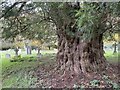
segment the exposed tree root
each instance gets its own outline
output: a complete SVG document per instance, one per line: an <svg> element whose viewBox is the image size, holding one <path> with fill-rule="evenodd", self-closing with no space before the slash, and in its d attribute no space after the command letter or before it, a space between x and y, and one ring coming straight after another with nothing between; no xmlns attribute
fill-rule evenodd
<svg viewBox="0 0 120 90"><path fill-rule="evenodd" d="M106 76L108 76L109 80L118 84L120 83L119 78L120 75L118 71L118 66L114 65L114 66L110 64L108 68L107 67L104 71L89 73L86 74L88 75L85 75L82 73L79 75L74 74L69 71L68 72L67 70L65 74L63 70L56 70L56 72L53 68L50 72L52 73L48 73L50 74L46 77L42 76L45 77L41 80L44 82L42 82L44 86L48 87L59 88L65 88L65 87L69 88L73 88L75 86L73 85L78 85L78 86L82 85L86 87L84 88L92 88L94 87L90 85L90 81L94 80L98 80L100 84L99 85L97 88L108 88L112 87L107 83L106 84L106 80L104 80L104 76L108 77ZM39 83L37 87L41 86L39 85Z"/></svg>

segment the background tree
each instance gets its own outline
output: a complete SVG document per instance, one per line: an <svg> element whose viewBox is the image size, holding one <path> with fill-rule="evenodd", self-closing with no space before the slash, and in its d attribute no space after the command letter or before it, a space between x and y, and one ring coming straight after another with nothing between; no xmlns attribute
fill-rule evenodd
<svg viewBox="0 0 120 90"><path fill-rule="evenodd" d="M14 42L15 41L14 38L18 38L16 37L21 36L25 38L26 39L31 39L29 40L36 39L41 41L41 44L45 43L45 41L50 43L47 45L50 46L54 43L49 42L51 41L51 40L55 42L56 42L56 38L55 31L54 32L55 27L54 27L53 23L46 22L42 22L43 20L40 15L42 14L40 13L34 9L31 10L33 11L29 11L31 6L32 6L34 5L29 4L28 6L27 4L25 8L24 6L25 11L21 12L21 15L17 14L18 15L14 14L18 12L19 7L16 6L12 8L9 12L9 13L13 13L11 14L13 15L9 14L8 18L7 15L4 17L3 23L7 25L3 26L4 30L3 34L2 35L5 39L12 38ZM5 11L7 11L6 8L6 4L8 3L5 3ZM23 3L23 4L26 2L19 2L19 4ZM38 45L38 48L42 47ZM50 28L49 29L49 30L46 29ZM8 7L10 7L9 5ZM35 7L31 7L33 8Z"/></svg>
<svg viewBox="0 0 120 90"><path fill-rule="evenodd" d="M107 42L111 42L112 46L111 48L113 48L113 54L116 53L117 53L117 47L119 43L119 39L118 35L120 35L116 32L115 32L108 31L104 33L104 41Z"/></svg>

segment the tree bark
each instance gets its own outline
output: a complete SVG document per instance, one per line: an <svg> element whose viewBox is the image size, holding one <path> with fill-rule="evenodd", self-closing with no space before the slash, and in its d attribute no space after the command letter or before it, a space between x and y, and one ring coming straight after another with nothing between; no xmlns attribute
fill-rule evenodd
<svg viewBox="0 0 120 90"><path fill-rule="evenodd" d="M101 71L101 70L105 69L106 64L106 60L104 56L103 46L102 35L102 34L93 38L89 41L83 41L79 39L81 38L75 37L69 37L62 32L62 29L58 34L58 50L57 57L58 69L63 70L64 74L70 73L69 74L81 75L81 73L85 74L93 72ZM74 36L76 36L79 34L76 32L75 31L76 35Z"/></svg>
<svg viewBox="0 0 120 90"><path fill-rule="evenodd" d="M116 41L113 45L114 50L113 53L113 54L117 53L117 46Z"/></svg>
<svg viewBox="0 0 120 90"><path fill-rule="evenodd" d="M40 48L38 48L38 51L37 53L39 56L40 52Z"/></svg>
<svg viewBox="0 0 120 90"><path fill-rule="evenodd" d="M49 47L48 45L49 51L51 49L50 45Z"/></svg>

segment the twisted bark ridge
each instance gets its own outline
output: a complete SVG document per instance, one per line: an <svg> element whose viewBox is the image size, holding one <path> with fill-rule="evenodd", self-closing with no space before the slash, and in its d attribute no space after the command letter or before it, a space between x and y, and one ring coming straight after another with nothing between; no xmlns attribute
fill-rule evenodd
<svg viewBox="0 0 120 90"><path fill-rule="evenodd" d="M85 74L88 73L100 71L105 69L106 65L106 61L104 55L103 46L102 35L100 35L90 40L89 42L85 41L84 42L80 40L81 39L76 37L70 38L72 37L66 37L68 36L62 33L64 32L59 32L58 35L58 47L57 60L59 68L57 69L63 70L65 74L69 72L69 74L81 75L81 73ZM77 36L78 33L75 32ZM61 29L60 31L62 31Z"/></svg>

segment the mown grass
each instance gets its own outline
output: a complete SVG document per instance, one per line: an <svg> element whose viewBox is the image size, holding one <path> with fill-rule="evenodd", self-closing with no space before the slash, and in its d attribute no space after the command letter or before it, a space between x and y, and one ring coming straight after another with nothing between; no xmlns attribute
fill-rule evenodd
<svg viewBox="0 0 120 90"><path fill-rule="evenodd" d="M27 88L32 87L32 88L36 86L34 85L37 80L37 77L34 76L34 72L38 67L39 66L43 64L48 64L50 63L46 61L49 61L51 58L51 62L54 58L55 56L56 55L52 53L56 53L57 52L50 50L52 51L46 50L48 51L41 51L42 55L42 58L37 61L33 61L37 59L36 56L36 52L32 52L34 53L31 55L26 55L26 54L24 51L21 56L23 57L21 58L27 59L31 57L35 57L34 58L33 60L29 62L30 61L25 60L21 62L10 62L10 59L14 57L14 51L11 50L11 51L2 52L1 55L0 63L2 63L2 67L1 65L0 68L2 68L2 73L1 71L2 77L2 87L5 88ZM112 52L106 52L105 57L106 55L107 60L113 63L113 62L117 63L118 61L118 54L114 54L113 56ZM9 53L11 54L11 58L7 58L6 59L5 54ZM120 53L119 54L120 56Z"/></svg>
<svg viewBox="0 0 120 90"><path fill-rule="evenodd" d="M12 62L9 60L14 59L14 51L9 51L11 52L5 51L7 52L2 52L1 54L1 58L0 63L3 65L0 65L0 68L2 68L2 73L1 71L2 77L2 88L23 88L21 87L26 88L32 87L36 86L34 85L37 80L37 79L34 75L34 70L35 72L37 68L44 63L46 64L47 63L41 61L44 60L48 59L48 60L53 57L52 55L54 54L51 54L55 52L53 51L45 51L43 52L42 50L42 58L38 59L36 56L36 53L35 53L31 55L25 55L25 52L23 52L21 56L23 56L19 59L18 60L22 59L26 59L24 61L20 61ZM11 55L11 58L7 58L4 56L8 53L12 54ZM32 60L30 62L29 59L31 59L32 56ZM37 59L39 60L36 60Z"/></svg>
<svg viewBox="0 0 120 90"><path fill-rule="evenodd" d="M113 54L113 52L111 51L107 52L105 54L106 59L110 62L112 63L116 63L120 62L119 56L120 58L120 52L118 53Z"/></svg>
<svg viewBox="0 0 120 90"><path fill-rule="evenodd" d="M4 65L3 63L2 66L3 64L2 69L2 86L6 88L12 87L10 88L15 87L13 88L18 87L26 87L31 86L29 85L37 79L38 78L33 77L35 78L31 78L31 74L32 75L34 74L30 72L34 71L37 67L37 66L41 64L39 61L39 63L33 62L11 62L7 59Z"/></svg>

